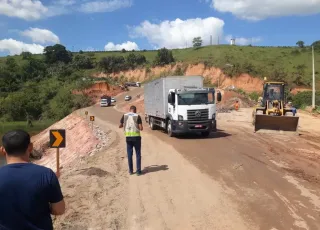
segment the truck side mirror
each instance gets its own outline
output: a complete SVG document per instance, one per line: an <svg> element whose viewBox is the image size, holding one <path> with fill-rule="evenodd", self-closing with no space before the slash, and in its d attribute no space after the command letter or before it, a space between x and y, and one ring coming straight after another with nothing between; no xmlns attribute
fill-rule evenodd
<svg viewBox="0 0 320 230"><path fill-rule="evenodd" d="M222 97L221 92L218 92L217 95L217 100L219 103L222 99Z"/></svg>

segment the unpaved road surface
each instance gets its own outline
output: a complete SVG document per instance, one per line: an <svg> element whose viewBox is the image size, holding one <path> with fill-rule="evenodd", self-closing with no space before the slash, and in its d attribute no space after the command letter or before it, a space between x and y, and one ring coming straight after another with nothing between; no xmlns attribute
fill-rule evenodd
<svg viewBox="0 0 320 230"><path fill-rule="evenodd" d="M142 167L145 173L140 177L128 175L125 143L122 130L117 127L122 114L114 108L102 108L95 106L89 109L89 113L96 116L96 123L113 137L113 141L107 150L80 162L74 162L61 178L68 206L68 213L56 221L57 229L179 229L249 229L274 230L301 229L320 230L320 135L314 131L320 130L319 120L314 120L319 129L312 125L313 130L301 128L300 136L270 133L253 133L250 123L250 110L245 109L235 112L218 115L218 132L205 139L195 136L171 138L161 131L151 131L145 123L142 139ZM126 93L133 96L140 93L142 89L136 89ZM307 126L310 118L306 116L300 124ZM125 103L123 99L124 95L117 97L117 104Z"/></svg>

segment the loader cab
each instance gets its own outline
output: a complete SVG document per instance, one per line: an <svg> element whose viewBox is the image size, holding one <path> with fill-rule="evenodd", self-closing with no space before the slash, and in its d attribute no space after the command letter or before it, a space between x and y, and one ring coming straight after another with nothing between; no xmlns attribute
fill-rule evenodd
<svg viewBox="0 0 320 230"><path fill-rule="evenodd" d="M284 101L284 92L285 84L280 82L279 83L275 82L268 82L264 84L264 91L262 103L265 104L266 101L272 101L276 100L280 101Z"/></svg>

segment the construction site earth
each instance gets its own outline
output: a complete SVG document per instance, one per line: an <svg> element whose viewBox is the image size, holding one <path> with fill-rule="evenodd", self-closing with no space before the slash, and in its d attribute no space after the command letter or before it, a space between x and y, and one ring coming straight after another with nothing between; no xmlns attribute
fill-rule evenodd
<svg viewBox="0 0 320 230"><path fill-rule="evenodd" d="M60 150L61 174L60 181L67 205L67 212L54 220L55 229L87 229L96 230L119 229L175 229L179 230L194 229L251 229L272 230L303 229L320 230L320 118L298 110L299 122L298 132L294 134L277 132L253 132L251 113L254 102L245 99L235 92L221 90L223 101L218 104L217 125L218 131L205 138L195 135L170 138L163 131L150 129L145 122L142 134L142 176L129 175L128 171L125 140L123 130L118 128L120 118L133 104L137 107L138 113L144 116L143 95L143 87L124 92L114 92L116 101L115 106L101 108L98 103L90 108L80 109L32 138L40 154L36 163L55 169L55 151L47 148L49 129L58 128L65 128L67 133L67 148ZM231 110L235 100L241 101L239 111ZM85 111L96 118L92 126L85 114ZM129 102L123 99L127 94L133 97Z"/></svg>

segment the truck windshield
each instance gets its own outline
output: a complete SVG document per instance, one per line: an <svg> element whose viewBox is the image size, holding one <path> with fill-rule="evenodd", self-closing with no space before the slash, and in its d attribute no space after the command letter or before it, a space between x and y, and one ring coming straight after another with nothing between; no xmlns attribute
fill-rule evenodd
<svg viewBox="0 0 320 230"><path fill-rule="evenodd" d="M185 93L181 94L178 94L178 105L192 105L209 104L214 104L214 94L212 93Z"/></svg>

